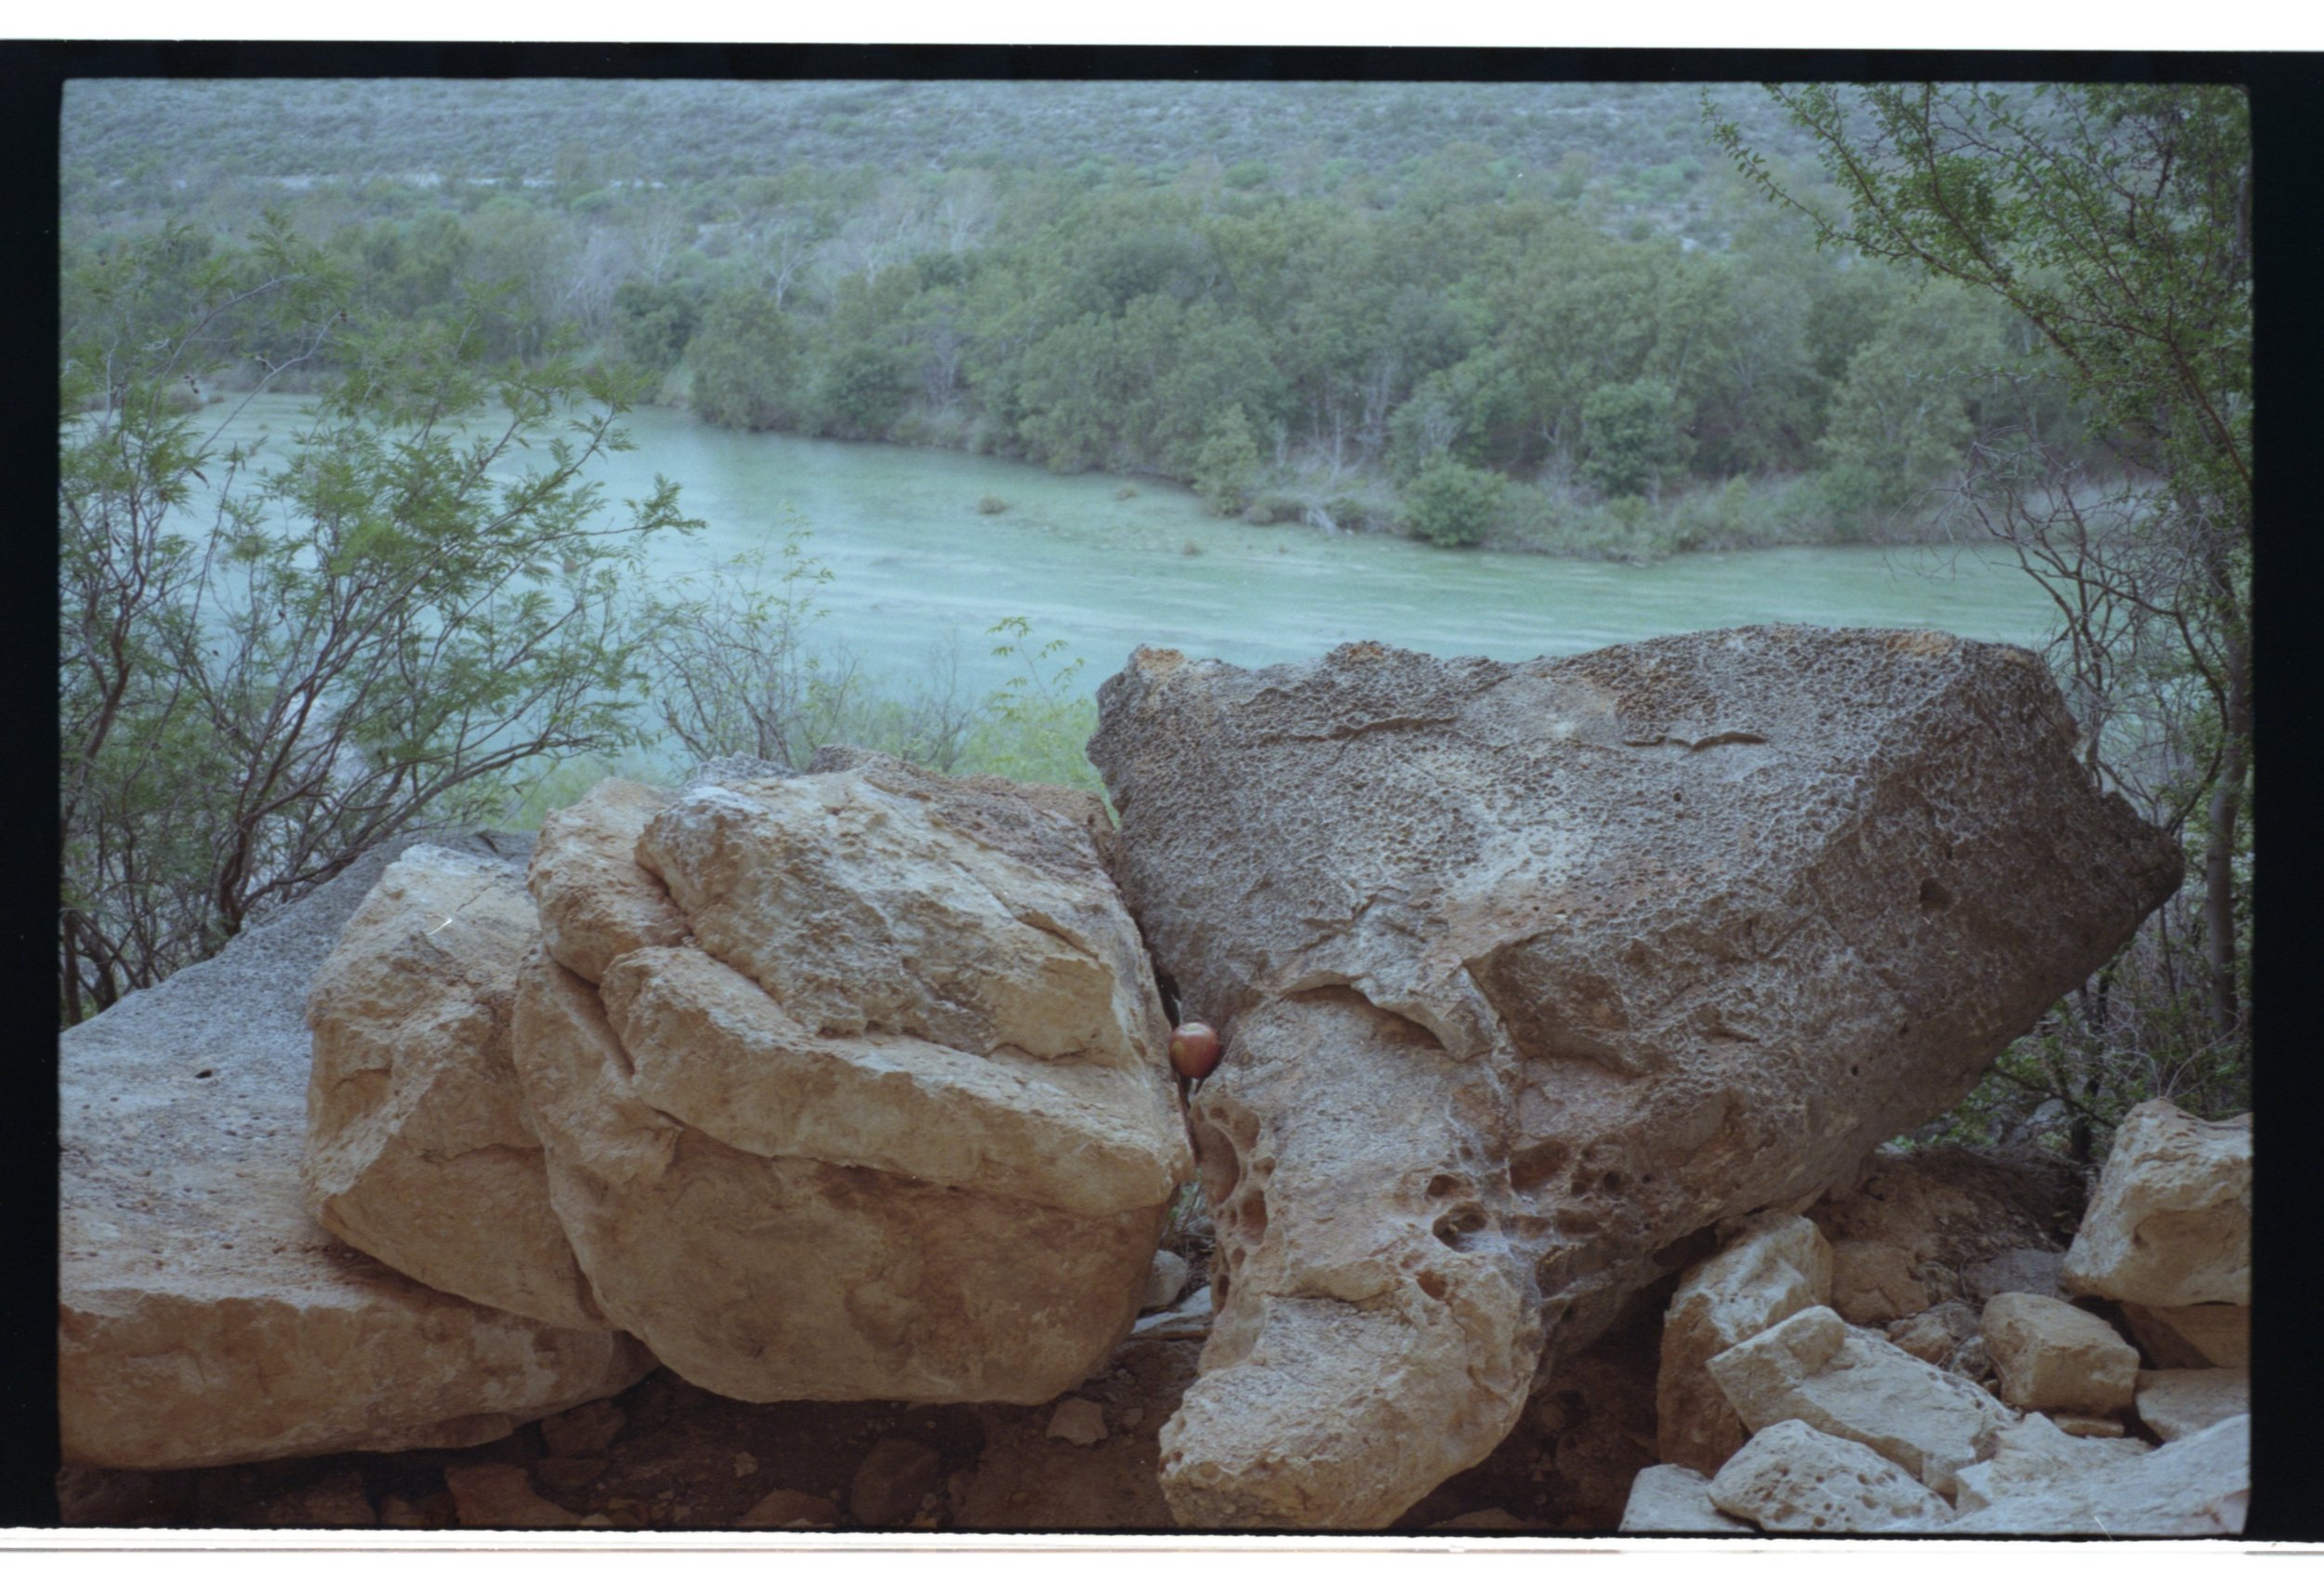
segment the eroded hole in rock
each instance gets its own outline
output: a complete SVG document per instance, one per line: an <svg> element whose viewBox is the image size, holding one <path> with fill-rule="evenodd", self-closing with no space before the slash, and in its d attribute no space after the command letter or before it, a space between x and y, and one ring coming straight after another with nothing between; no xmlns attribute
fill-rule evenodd
<svg viewBox="0 0 2324 1589"><path fill-rule="evenodd" d="M1545 1141L1522 1149L1512 1157L1509 1172L1512 1190L1519 1192L1530 1191L1541 1185L1560 1172L1571 1159L1571 1150L1564 1142Z"/></svg>
<svg viewBox="0 0 2324 1589"><path fill-rule="evenodd" d="M1934 911L1948 908L1953 903L1953 895L1935 878L1926 878L1921 881L1919 890L1919 903L1923 909Z"/></svg>
<svg viewBox="0 0 2324 1589"><path fill-rule="evenodd" d="M1440 1242L1457 1251L1466 1251L1471 1238L1485 1227L1487 1222L1482 1209L1475 1204L1467 1204L1455 1209L1441 1217L1433 1225L1433 1234Z"/></svg>
<svg viewBox="0 0 2324 1589"><path fill-rule="evenodd" d="M1602 1229L1602 1222L1596 1214L1585 1209L1568 1208L1558 1211L1553 1219L1554 1227L1563 1234L1578 1236L1595 1235Z"/></svg>
<svg viewBox="0 0 2324 1589"><path fill-rule="evenodd" d="M1425 1196L1433 1198L1446 1197L1465 1189L1461 1181L1458 1178L1447 1174L1439 1173L1431 1177L1425 1186Z"/></svg>

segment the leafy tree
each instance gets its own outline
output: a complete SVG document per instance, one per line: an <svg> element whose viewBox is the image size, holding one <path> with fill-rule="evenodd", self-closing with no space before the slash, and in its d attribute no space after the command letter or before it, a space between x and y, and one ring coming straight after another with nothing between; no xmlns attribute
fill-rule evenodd
<svg viewBox="0 0 2324 1589"><path fill-rule="evenodd" d="M2211 1044L2249 1060L2243 1016L2251 741L2251 153L2246 99L2236 87L2196 85L2090 85L2008 92L1974 86L1770 88L1774 100L1809 139L1844 208L1824 205L1786 186L1732 123L1717 132L1750 180L1807 216L1826 243L1960 284L2006 304L2028 326L2127 470L2118 484L2093 483L2029 403L1974 440L1966 485L1968 505L2055 599L2063 621L2053 654L2084 726L2088 763L2177 831L2185 824L2201 881L2199 937ZM2102 1014L2120 965L2086 988L2077 1018L2113 1041L2123 1034ZM2168 909L2149 937L2172 932Z"/></svg>
<svg viewBox="0 0 2324 1589"><path fill-rule="evenodd" d="M1679 427L1676 394L1669 385L1650 379L1603 387L1592 392L1581 409L1587 442L1581 474L1593 487L1610 497L1639 496L1652 492L1684 465L1689 441Z"/></svg>
<svg viewBox="0 0 2324 1589"><path fill-rule="evenodd" d="M1412 527L1435 544L1448 548L1478 545L1489 528L1507 485L1505 478L1489 470L1473 468L1447 456L1440 456L1423 468L1405 489L1405 501Z"/></svg>
<svg viewBox="0 0 2324 1589"><path fill-rule="evenodd" d="M713 423L751 430L772 429L793 420L798 413L797 389L801 377L802 357L797 332L768 293L753 287L737 286L721 293L710 302L687 352L693 370L692 402L697 415Z"/></svg>
<svg viewBox="0 0 2324 1589"><path fill-rule="evenodd" d="M557 358L487 374L468 359L495 307L479 293L449 326L374 325L334 263L275 224L243 250L180 271L184 239L170 232L96 263L66 284L60 413L61 1015L71 1023L215 951L257 911L329 881L365 849L424 822L469 822L501 806L519 766L625 743L635 644L616 597L647 537L684 527L671 484L609 515L586 472L599 453L622 447L623 391ZM251 342L298 350L269 365L276 377L333 358L343 371L273 468L257 447L218 448L176 399Z"/></svg>
<svg viewBox="0 0 2324 1589"><path fill-rule="evenodd" d="M1195 457L1195 488L1208 509L1216 514L1230 515L1242 511L1258 479L1260 462L1258 451L1240 404L1230 406Z"/></svg>

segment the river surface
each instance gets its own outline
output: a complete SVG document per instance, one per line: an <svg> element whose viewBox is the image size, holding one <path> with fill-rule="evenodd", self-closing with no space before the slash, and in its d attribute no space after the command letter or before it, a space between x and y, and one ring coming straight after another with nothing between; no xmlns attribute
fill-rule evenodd
<svg viewBox="0 0 2324 1589"><path fill-rule="evenodd" d="M1150 480L1056 475L1034 466L958 453L731 431L702 424L677 411L654 408L627 417L636 449L604 458L595 471L612 501L644 496L657 472L680 483L683 511L707 522L705 531L662 542L653 576L662 582L757 546L774 555L793 517L812 532L807 551L834 576L815 595L827 613L811 631L816 649L851 654L869 672L901 680L926 666L932 650L955 649L964 695L979 696L1011 672L985 632L1006 616L1028 620L1035 643L1063 640L1059 660L1084 659L1077 689L1092 689L1142 643L1252 666L1316 655L1345 641L1372 640L1434 654L1511 659L1564 655L1670 632L1763 622L1941 629L1970 638L2039 643L2054 611L2030 577L1981 548L1799 548L1684 555L1644 565L1437 549L1419 542L1212 518L1187 489ZM301 400L265 397L251 402L227 434L241 439L271 426L284 447ZM988 496L1009 504L1000 513L978 510Z"/></svg>

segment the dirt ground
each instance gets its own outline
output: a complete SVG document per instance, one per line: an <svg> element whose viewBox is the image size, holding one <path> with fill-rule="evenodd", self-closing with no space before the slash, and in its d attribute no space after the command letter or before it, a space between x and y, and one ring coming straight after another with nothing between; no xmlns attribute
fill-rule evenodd
<svg viewBox="0 0 2324 1589"><path fill-rule="evenodd" d="M691 1386L663 1369L620 1395L540 1421L486 1447L321 1457L167 1474L68 1468L59 1485L68 1526L222 1529L552 1529L714 1530L794 1527L974 1533L1177 1532L1157 1484L1158 1435L1196 1371L1200 1339L1130 1340L1077 1389L1044 1407L734 1402ZM1661 1304L1646 1296L1625 1327L1561 1367L1498 1450L1420 1501L1391 1531L1611 1533L1635 1472L1654 1462L1653 1398Z"/></svg>

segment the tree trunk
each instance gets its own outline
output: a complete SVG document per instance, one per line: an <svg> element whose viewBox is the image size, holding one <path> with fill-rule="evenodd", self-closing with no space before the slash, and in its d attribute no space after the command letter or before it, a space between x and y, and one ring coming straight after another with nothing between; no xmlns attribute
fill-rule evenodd
<svg viewBox="0 0 2324 1589"><path fill-rule="evenodd" d="M2226 745L2220 773L2208 807L2205 837L2204 912L2209 984L2207 1004L2210 1020L2219 1038L2232 1039L2239 1023L2238 968L2239 944L2235 923L2235 839L2249 771L2251 715L2251 660L2248 636L2238 629L2230 633L2227 649L2225 713L2222 728Z"/></svg>

